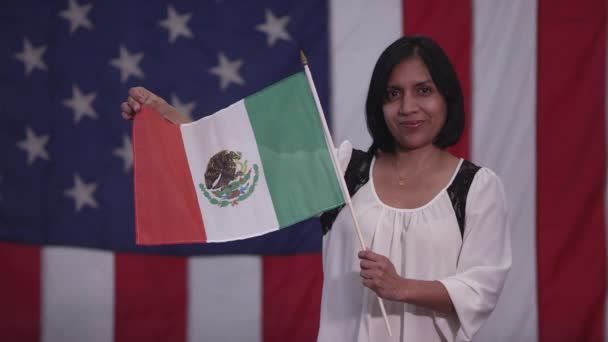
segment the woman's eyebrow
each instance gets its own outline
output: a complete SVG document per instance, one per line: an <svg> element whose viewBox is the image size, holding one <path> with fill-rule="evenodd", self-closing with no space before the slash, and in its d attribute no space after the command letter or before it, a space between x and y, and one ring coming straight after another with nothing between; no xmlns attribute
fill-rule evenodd
<svg viewBox="0 0 608 342"><path fill-rule="evenodd" d="M431 80L430 78L422 81L416 81L412 84L415 86L420 86L424 85L433 84L432 78ZM394 85L389 83L389 84L386 85L387 89L391 88L392 89L401 89L402 87L398 85Z"/></svg>
<svg viewBox="0 0 608 342"><path fill-rule="evenodd" d="M430 83L431 84L433 83L432 79L425 79L427 80L417 82L416 81L415 86L426 85Z"/></svg>

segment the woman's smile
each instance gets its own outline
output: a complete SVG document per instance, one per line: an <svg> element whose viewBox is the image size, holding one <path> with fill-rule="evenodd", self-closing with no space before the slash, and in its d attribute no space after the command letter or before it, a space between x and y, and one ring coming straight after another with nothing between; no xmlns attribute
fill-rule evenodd
<svg viewBox="0 0 608 342"><path fill-rule="evenodd" d="M399 126L400 126L407 129L414 129L418 128L424 124L425 120L405 120L400 122L399 121Z"/></svg>

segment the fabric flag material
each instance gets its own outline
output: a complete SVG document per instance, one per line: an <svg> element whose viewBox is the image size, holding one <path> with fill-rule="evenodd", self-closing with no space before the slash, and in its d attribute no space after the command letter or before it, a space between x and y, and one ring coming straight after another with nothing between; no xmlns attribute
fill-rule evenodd
<svg viewBox="0 0 608 342"><path fill-rule="evenodd" d="M1 341L84 341L107 342L160 341L311 342L316 340L323 275L320 256L321 234L317 220L307 220L293 227L250 239L224 243L157 246L135 245L132 182L130 126L117 115L129 87L144 85L197 120L302 69L297 56L300 49L307 52L317 88L336 144L348 139L356 148L367 148L371 140L365 127L364 104L372 68L382 50L403 33L431 35L446 50L461 80L469 116L457 155L494 170L504 182L512 226L513 264L497 306L473 341L528 342L608 341L606 306L606 180L608 89L607 1L603 0L425 0L195 1L163 2L106 0L102 6L89 0L26 0L0 2L0 58L0 239L0 337ZM154 251L174 256L149 255Z"/></svg>
<svg viewBox="0 0 608 342"><path fill-rule="evenodd" d="M344 203L343 197L321 120L305 74L301 72L276 83L212 115L188 124L174 125L147 106L136 116L133 129L135 176L136 235L138 244L160 244L206 242L221 242L253 237L286 227Z"/></svg>

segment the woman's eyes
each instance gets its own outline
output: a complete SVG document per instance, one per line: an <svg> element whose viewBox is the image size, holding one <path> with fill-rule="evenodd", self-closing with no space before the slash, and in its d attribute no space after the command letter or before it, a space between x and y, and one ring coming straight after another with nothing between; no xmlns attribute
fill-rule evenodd
<svg viewBox="0 0 608 342"><path fill-rule="evenodd" d="M388 88L386 91L385 97L385 101L390 102L398 100L402 98L403 96L403 91L397 88ZM415 93L420 96L428 96L432 94L434 89L432 87L428 86L419 86L415 88Z"/></svg>
<svg viewBox="0 0 608 342"><path fill-rule="evenodd" d="M401 96L401 91L398 89L393 88L389 88L386 92L386 100L387 102L391 102L400 98Z"/></svg>
<svg viewBox="0 0 608 342"><path fill-rule="evenodd" d="M431 94L433 89L431 87L425 86L423 87L421 87L417 88L417 90L418 94L423 95L427 95Z"/></svg>

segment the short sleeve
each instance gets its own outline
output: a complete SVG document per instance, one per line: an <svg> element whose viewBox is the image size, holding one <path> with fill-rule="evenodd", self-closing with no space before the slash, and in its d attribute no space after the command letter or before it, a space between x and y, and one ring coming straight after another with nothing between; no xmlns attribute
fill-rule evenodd
<svg viewBox="0 0 608 342"><path fill-rule="evenodd" d="M335 154L341 170L343 177L346 170L350 160L352 156L352 152L353 148L351 143L347 140L346 140L341 143L341 145L335 150Z"/></svg>
<svg viewBox="0 0 608 342"><path fill-rule="evenodd" d="M465 215L465 226L461 250L457 263L456 275L440 280L446 288L459 318L460 326L456 334L456 341L470 341L492 312L498 300L511 266L511 253L510 230L504 191L502 183L496 174L489 169L483 168L477 172L468 194Z"/></svg>

